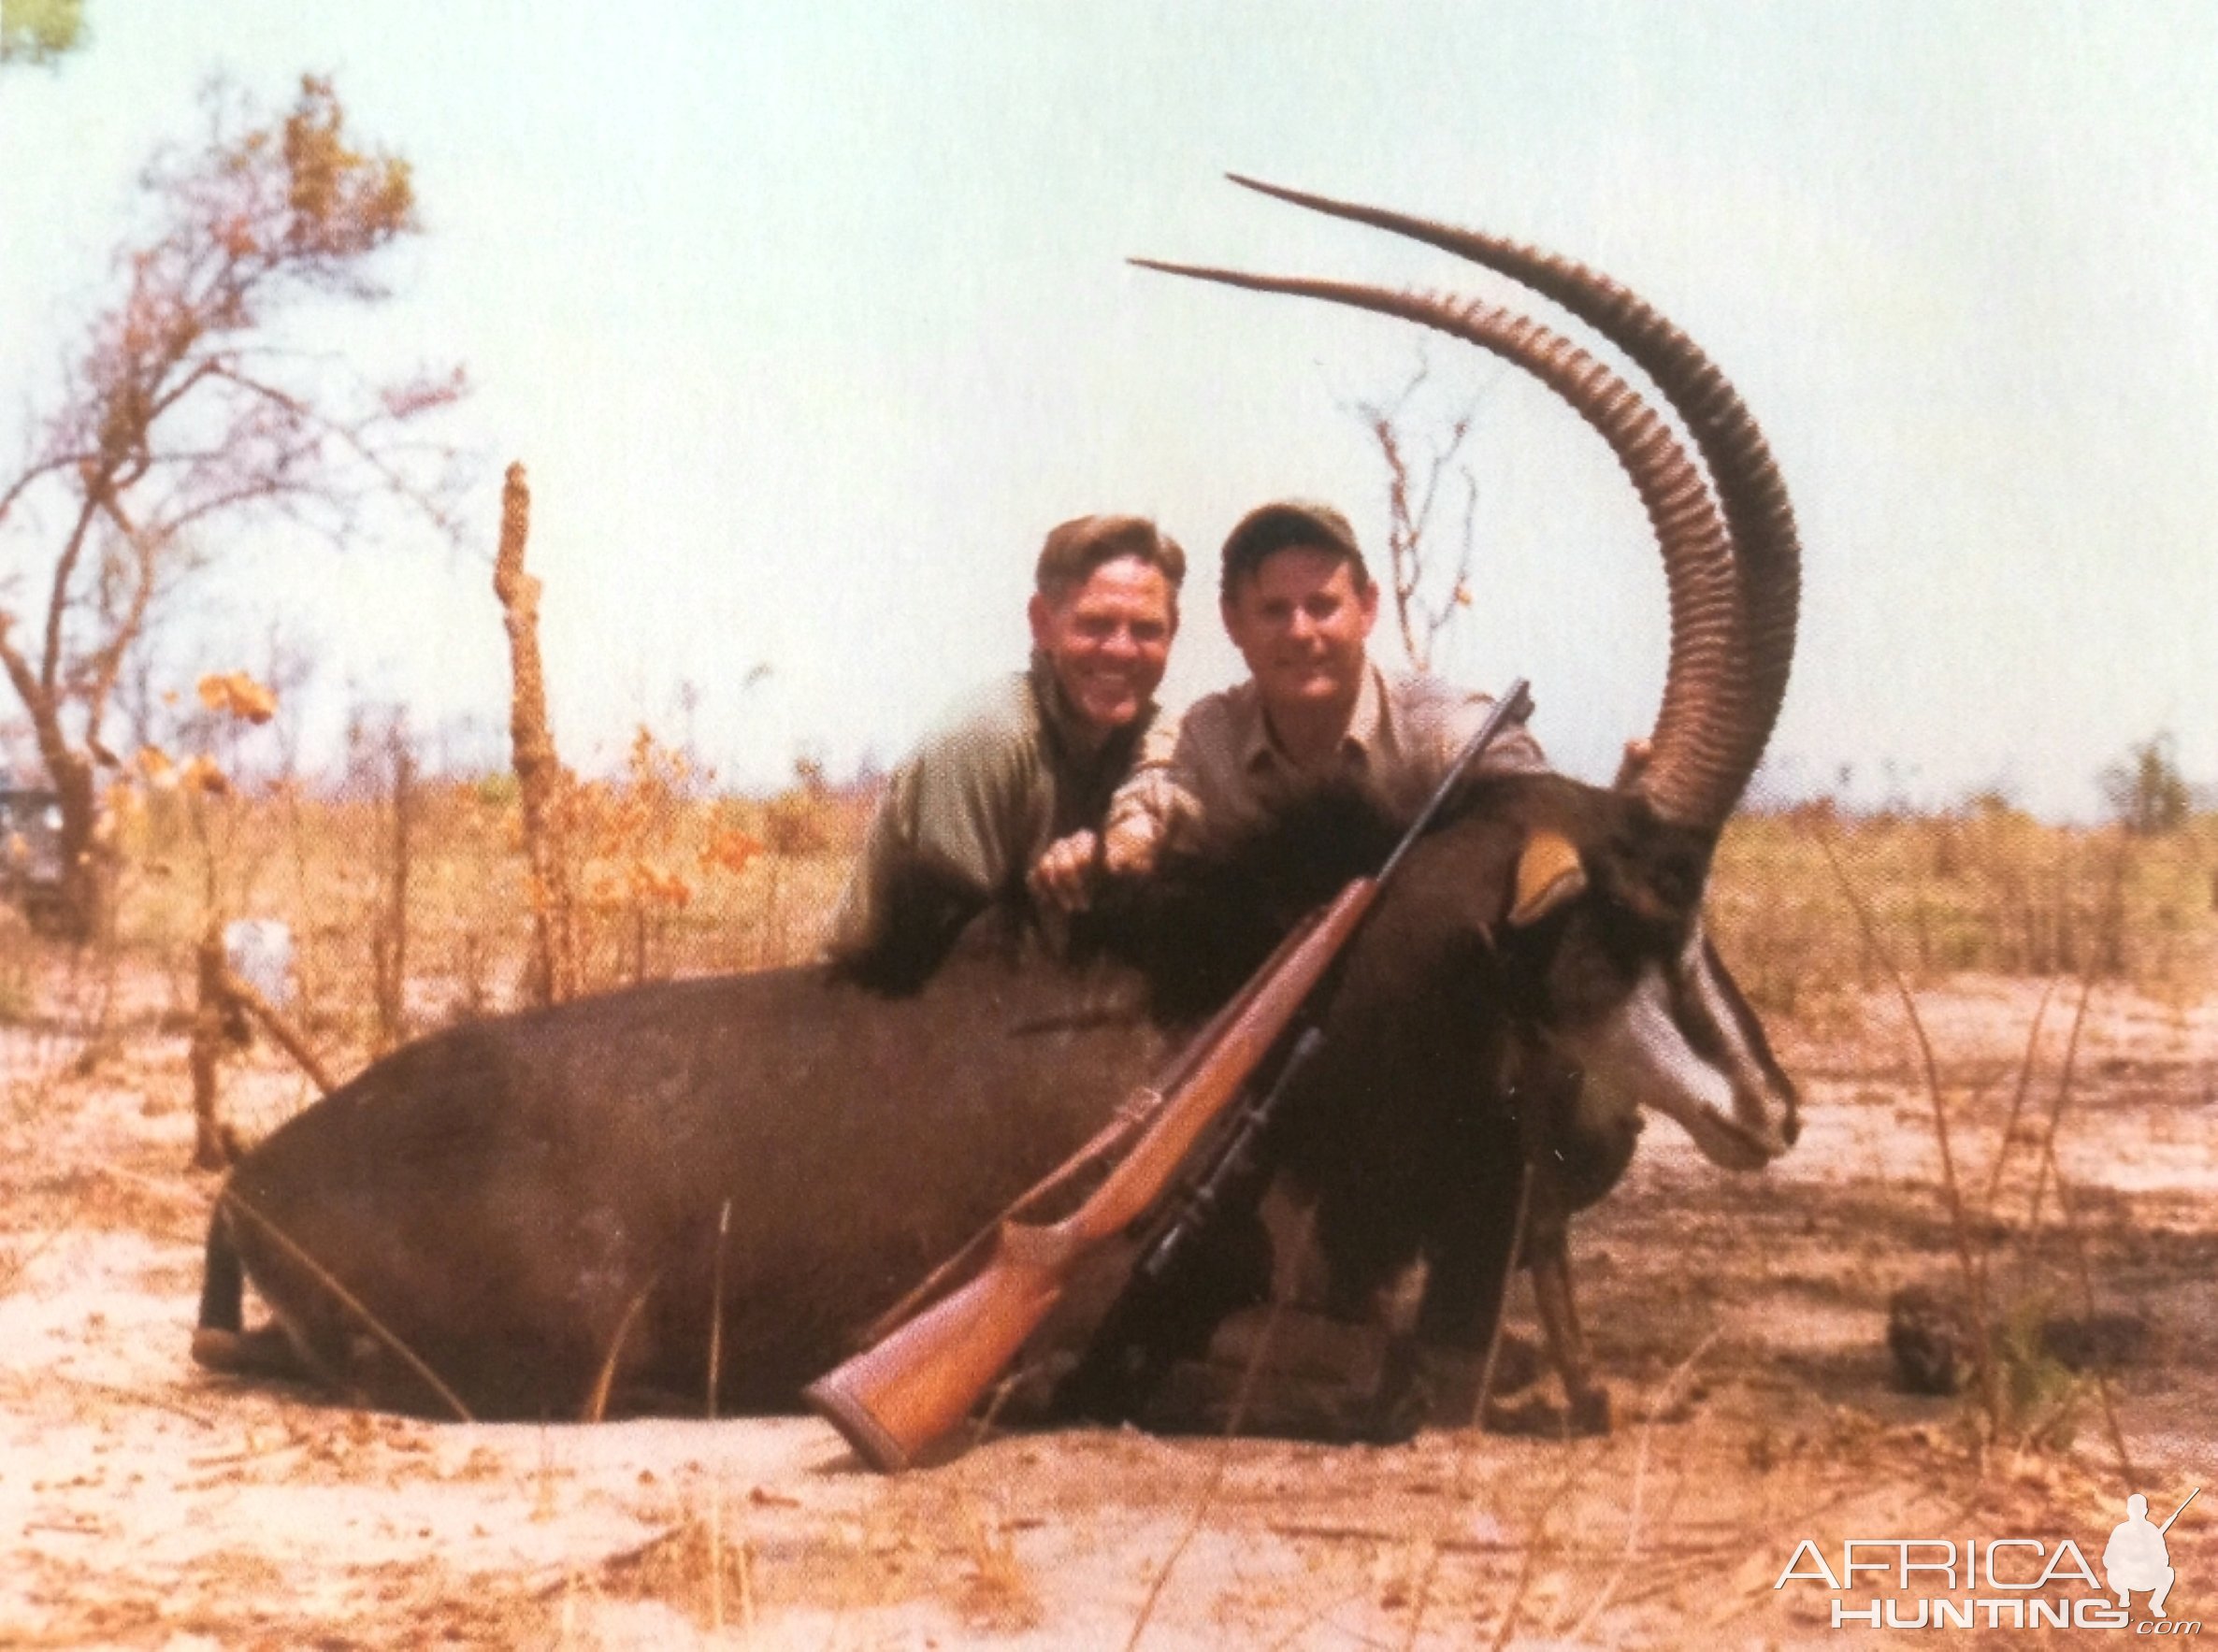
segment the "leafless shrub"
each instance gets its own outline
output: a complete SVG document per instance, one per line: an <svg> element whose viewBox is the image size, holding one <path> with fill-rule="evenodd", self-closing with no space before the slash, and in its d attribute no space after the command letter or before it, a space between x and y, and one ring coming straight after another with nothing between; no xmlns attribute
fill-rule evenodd
<svg viewBox="0 0 2218 1652"><path fill-rule="evenodd" d="M1472 604L1470 582L1476 549L1478 484L1462 453L1476 418L1477 397L1461 403L1436 419L1414 406L1432 376L1431 363L1421 356L1410 378L1390 397L1351 402L1345 407L1375 442L1388 485L1388 583L1398 629L1410 662L1419 671L1431 668L1435 643L1462 609ZM1440 515L1444 490L1461 496L1460 511L1448 519Z"/></svg>
<svg viewBox="0 0 2218 1652"><path fill-rule="evenodd" d="M370 839L363 846L369 869L368 957L373 1052L383 1054L408 1038L410 1022L407 999L410 933L410 885L414 855L413 835L420 810L417 762L405 711L397 707L377 713L358 712L349 730L349 790L367 800Z"/></svg>
<svg viewBox="0 0 2218 1652"><path fill-rule="evenodd" d="M1973 1205L1959 1172L1951 1099L1914 993L1881 935L1872 908L1827 840L1820 843L1865 946L1903 1009L1915 1046L1940 1168L1940 1194L1953 1250L1963 1329L1970 1343L1976 1406L1975 1448L1982 1454L1998 1445L2040 1448L2067 1446L2078 1384L2042 1344L2042 1300L2022 1294L2006 1300L1996 1288L1994 1267L2005 1233L1994 1220L1996 1200L2034 1071L2047 996L2032 1018L2013 1095L1984 1190ZM2011 1236L2029 1244L2038 1233L2044 1192L2052 1184L2075 1265L2083 1312L2092 1323L2097 1303L2095 1275L2084 1230L2056 1157L2056 1142L2073 1091L2075 1060L2096 973L2092 963L2081 975L2079 998L2040 1144L2034 1186L2024 1225ZM2123 958L2127 844L2116 844L2103 916L2089 957L2112 961ZM2107 1374L2093 1377L2123 1486L2138 1484Z"/></svg>
<svg viewBox="0 0 2218 1652"><path fill-rule="evenodd" d="M396 157L357 149L331 82L308 78L289 110L270 116L219 83L209 90L201 145L159 153L140 180L148 226L120 250L121 289L91 322L31 450L0 481L0 536L24 547L35 575L0 610L0 665L33 729L36 750L61 802L65 926L79 940L96 933L112 856L99 835L99 770L120 767L103 737L127 667L141 652L154 616L211 558L211 527L285 519L339 542L378 501L407 501L442 527L454 480L452 454L418 438L419 423L464 394L461 372L379 384L287 335L289 318L312 301L374 302L384 294L373 277L378 253L419 229L409 166Z"/></svg>

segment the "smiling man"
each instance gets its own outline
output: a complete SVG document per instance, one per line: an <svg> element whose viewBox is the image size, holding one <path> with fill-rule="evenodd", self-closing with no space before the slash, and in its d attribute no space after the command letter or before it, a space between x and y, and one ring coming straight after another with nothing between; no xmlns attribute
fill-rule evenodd
<svg viewBox="0 0 2218 1652"><path fill-rule="evenodd" d="M1135 771L1109 807L1104 861L1112 872L1145 875L1166 840L1182 833L1237 832L1252 827L1306 789L1338 781L1363 783L1393 800L1414 805L1435 785L1493 704L1491 697L1427 676L1388 673L1368 658L1367 642L1377 617L1379 596L1347 518L1329 506L1280 501L1253 510L1236 525L1223 548L1221 618L1252 673L1248 681L1199 700L1175 723L1159 724L1149 736ZM1537 743L1521 727L1505 730L1478 762L1479 772L1533 772L1547 767Z"/></svg>
<svg viewBox="0 0 2218 1652"><path fill-rule="evenodd" d="M915 981L934 964L958 928L994 897L1027 882L1050 900L1073 890L1095 857L1096 830L1156 716L1155 697L1177 626L1177 596L1187 566L1182 549L1144 517L1099 514L1063 523L1049 533L1038 560L1029 614L1034 652L1030 670L1001 680L956 711L892 776L832 925L828 950L834 958L888 982Z"/></svg>

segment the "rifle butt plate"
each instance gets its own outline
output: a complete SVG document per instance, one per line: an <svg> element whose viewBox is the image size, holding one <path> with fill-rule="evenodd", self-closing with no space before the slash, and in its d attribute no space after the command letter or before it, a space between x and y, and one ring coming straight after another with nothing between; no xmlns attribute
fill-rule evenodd
<svg viewBox="0 0 2218 1652"><path fill-rule="evenodd" d="M804 1388L802 1397L810 1409L834 1427L866 1465L883 1473L900 1472L911 1466L912 1458L899 1441L877 1419L858 1399L828 1377Z"/></svg>

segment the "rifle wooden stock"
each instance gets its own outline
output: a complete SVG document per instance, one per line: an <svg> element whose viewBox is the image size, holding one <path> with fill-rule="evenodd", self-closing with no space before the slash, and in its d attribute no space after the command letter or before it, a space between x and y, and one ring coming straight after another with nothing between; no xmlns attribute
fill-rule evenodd
<svg viewBox="0 0 2218 1652"><path fill-rule="evenodd" d="M1062 1298L1061 1269L1021 1256L1023 1236L1054 1231L1006 1224L997 1254L972 1280L804 1390L808 1404L838 1429L861 1459L879 1472L898 1472L959 1424Z"/></svg>
<svg viewBox="0 0 2218 1652"><path fill-rule="evenodd" d="M1369 909L1379 884L1368 877L1351 883L1254 978L1250 988L1174 1063L1159 1104L1150 1089L1138 1092L1127 1107L1148 1112L1145 1128L1094 1192L1068 1217L1048 1226L1004 1219L994 1233L992 1250L973 1277L808 1387L803 1399L843 1434L860 1458L882 1472L900 1471L959 1423L1054 1309L1077 1268L1153 1209L1211 1125L1226 1111L1303 1005Z"/></svg>

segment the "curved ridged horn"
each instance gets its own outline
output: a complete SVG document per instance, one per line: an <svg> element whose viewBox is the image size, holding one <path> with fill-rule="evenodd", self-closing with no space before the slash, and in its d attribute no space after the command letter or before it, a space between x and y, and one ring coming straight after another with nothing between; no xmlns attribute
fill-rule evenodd
<svg viewBox="0 0 2218 1652"><path fill-rule="evenodd" d="M1621 284L1575 261L1513 241L1231 175L1234 181L1275 198L1414 238L1506 274L1565 308L1620 349L1653 380L1694 437L1718 492L1730 534L1739 606L1739 636L1727 674L1690 704L1667 695L1654 743L1665 760L1682 742L1665 737L1673 713L1682 709L1707 725L1701 746L1730 751L1717 792L1694 798L1692 813L1704 824L1721 824L1737 799L1769 737L1784 695L1793 648L1799 589L1799 550L1791 506L1768 445L1739 395L1701 349L1670 321ZM1653 797L1659 789L1653 764L1639 785ZM1686 789L1673 783L1663 790L1682 797Z"/></svg>
<svg viewBox="0 0 2218 1652"><path fill-rule="evenodd" d="M1748 655L1716 711L1746 746L1746 770L1753 771L1782 702L1793 649L1798 609L1800 553L1793 512L1779 471L1759 427L1736 391L1702 349L1670 320L1620 282L1582 264L1523 243L1228 174L1235 183L1280 200L1421 241L1510 277L1563 306L1623 351L1657 385L1693 436L1717 488L1738 567ZM1746 780L1746 771L1732 795L1719 801L1717 818L1729 812Z"/></svg>
<svg viewBox="0 0 2218 1652"><path fill-rule="evenodd" d="M1399 317L1476 344L1528 370L1561 396L1607 440L1640 497L1661 546L1669 598L1671 647L1664 696L1641 790L1663 818L1708 829L1720 824L1747 772L1737 750L1721 742L1719 720L1708 712L1741 652L1738 588L1726 531L1701 470L1668 426L1615 371L1572 341L1527 317L1478 300L1457 301L1340 282L1258 275L1134 258L1139 266L1253 290L1312 297Z"/></svg>

